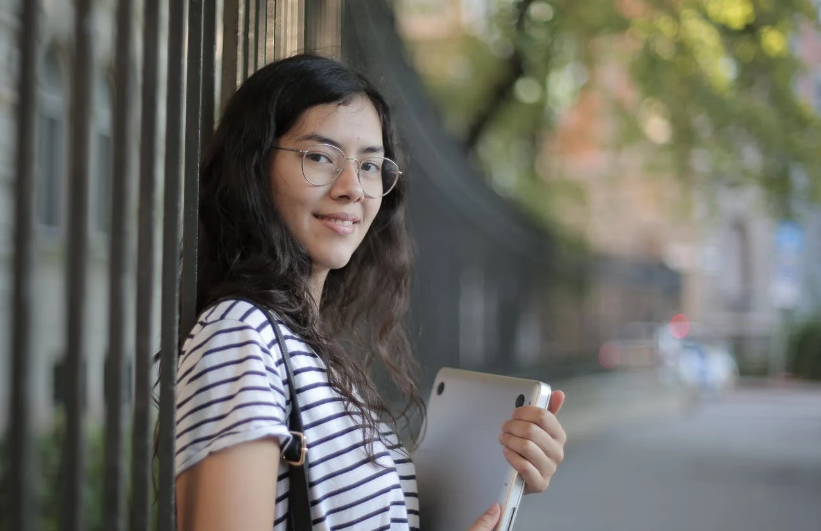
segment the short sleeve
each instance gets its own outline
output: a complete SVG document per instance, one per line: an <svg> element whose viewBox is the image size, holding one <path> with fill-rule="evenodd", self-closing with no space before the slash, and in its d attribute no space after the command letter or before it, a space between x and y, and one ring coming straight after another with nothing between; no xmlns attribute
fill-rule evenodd
<svg viewBox="0 0 821 531"><path fill-rule="evenodd" d="M287 387L277 368L278 351L269 350L256 328L242 321L220 319L212 322L200 322L194 329L182 349L177 372L176 423L176 451L175 462L176 474L180 474L210 454L237 444L267 437L275 438L283 448L291 438L287 425Z"/></svg>

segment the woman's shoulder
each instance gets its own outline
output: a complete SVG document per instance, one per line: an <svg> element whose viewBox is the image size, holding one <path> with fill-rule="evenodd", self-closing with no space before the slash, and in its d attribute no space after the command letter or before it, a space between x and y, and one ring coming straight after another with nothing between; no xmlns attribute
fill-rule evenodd
<svg viewBox="0 0 821 531"><path fill-rule="evenodd" d="M201 313L197 324L201 326L212 325L221 321L236 321L248 324L258 324L259 321L268 321L265 309L260 305L249 300L236 298L228 298L211 305ZM271 313L272 317L276 318L275 314Z"/></svg>
<svg viewBox="0 0 821 531"><path fill-rule="evenodd" d="M270 326L272 320L284 334L295 335L276 313L268 310L261 305L250 300L238 298L227 298L209 306L201 312L195 325L189 334L189 338L218 329L240 325L252 328L264 336L274 333Z"/></svg>
<svg viewBox="0 0 821 531"><path fill-rule="evenodd" d="M278 341L272 323L278 328L289 351L314 354L309 345L282 320L278 314L253 301L239 298L227 298L206 308L200 315L197 322L188 337L187 343L192 344L197 343L197 338L209 337L217 333L223 333L227 330L243 329L259 335L263 345L274 351L279 351Z"/></svg>

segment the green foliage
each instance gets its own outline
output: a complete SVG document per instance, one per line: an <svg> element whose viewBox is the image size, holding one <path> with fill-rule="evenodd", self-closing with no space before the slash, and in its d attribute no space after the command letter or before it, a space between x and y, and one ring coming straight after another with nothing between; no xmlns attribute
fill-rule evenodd
<svg viewBox="0 0 821 531"><path fill-rule="evenodd" d="M550 188L557 171L537 160L558 119L587 89L607 93L600 122L610 121L605 147L615 149L641 141L654 146L647 164L689 180L697 172L728 185L752 183L764 189L780 216L795 192L795 172L807 176L803 194L821 199L821 119L796 90L805 67L793 49L802 28L818 29L816 10L810 0L635 0L578 2L573 0L498 0L492 25L481 35L460 34L425 51L425 43L410 43L430 66L423 69L433 96L440 102L447 124L473 148L498 190L518 200L541 221L550 224L549 203L534 204L535 198L568 192L567 187ZM621 70L628 80L624 87L612 86L611 66Z"/></svg>
<svg viewBox="0 0 821 531"><path fill-rule="evenodd" d="M36 437L35 449L38 473L33 479L36 489L37 496L35 504L42 531L59 531L64 495L64 470L61 466L61 458L64 450L65 434L65 423L62 415L57 415L54 424L50 430ZM88 530L103 530L103 464L104 446L102 430L95 428L90 428L87 435L86 456L86 481L84 487L84 498L86 506L84 513ZM6 438L0 452L0 465L3 471L2 489L8 489L8 484L5 475L8 471L8 460ZM4 518L0 523L0 531L9 531L7 522ZM6 501L9 497L4 491L0 497Z"/></svg>
<svg viewBox="0 0 821 531"><path fill-rule="evenodd" d="M791 330L788 351L788 371L801 378L813 380L821 380L821 313L798 324Z"/></svg>
<svg viewBox="0 0 821 531"><path fill-rule="evenodd" d="M44 531L59 531L64 499L64 471L61 466L61 462L65 439L65 424L63 416L58 414L52 427L36 438L36 452L37 474L33 479L35 483L37 496L35 502L40 528ZM84 515L86 527L89 531L103 531L104 485L104 431L101 426L89 426L85 440L85 456ZM3 506L9 500L7 479L8 467L8 440L4 437L0 446L0 531L10 531L8 520L1 515L7 514L7 508ZM153 509L156 513L156 504L152 504ZM152 520L156 521L156 514Z"/></svg>
<svg viewBox="0 0 821 531"><path fill-rule="evenodd" d="M815 10L806 0L690 0L673 4L660 1L646 2L652 8L632 19L628 37L638 50L631 60L631 76L645 98L652 98L672 127L667 151L673 154L678 173L690 173L693 152L703 153L713 176L734 183L752 182L766 190L775 207L783 209L794 190L794 181L790 176L796 169L808 176L809 192L817 199L821 190L821 156L817 147L821 141L821 120L796 91L796 82L803 72L802 63L789 44L798 39L802 27L818 27Z"/></svg>

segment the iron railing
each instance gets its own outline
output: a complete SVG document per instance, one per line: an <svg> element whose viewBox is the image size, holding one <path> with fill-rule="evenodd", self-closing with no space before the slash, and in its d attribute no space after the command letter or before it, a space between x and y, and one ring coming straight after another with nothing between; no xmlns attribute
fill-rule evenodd
<svg viewBox="0 0 821 531"><path fill-rule="evenodd" d="M110 201L108 339L105 382L104 530L152 529L153 397L152 357L157 348L151 336L155 301L155 267L158 230L157 193L161 185L163 204L161 224L161 355L159 375L158 530L174 530L173 469L175 368L179 327L190 327L194 321L196 270L198 173L200 153L214 127L218 104L224 104L239 83L267 61L324 43L327 54L339 40L339 30L331 22L340 18L341 0L224 0L219 14L216 0L173 1L169 2L120 0L110 28L115 34L113 129L112 155L114 166ZM16 189L11 339L12 389L8 429L8 471L4 476L10 497L7 525L16 531L37 530L35 439L31 395L33 368L33 294L35 241L34 206L36 175L36 131L40 11L39 2L21 1L19 24L20 75L18 80ZM91 0L74 0L75 19L70 114L68 229L64 311L66 335L65 438L61 460L64 469L60 530L73 531L87 530L84 494L86 467L85 371L88 292L90 146L94 96L92 78L95 24ZM139 192L136 220L129 219L132 147L139 143ZM126 356L132 351L135 359L133 410L126 395ZM139 142L134 140L132 88L140 85ZM136 227L136 268L129 267L129 234ZM134 39L137 3L142 9L142 39ZM158 175L158 139L165 139L163 175ZM167 39L166 72L159 72L162 36ZM128 337L127 316L134 314L136 337ZM134 77L135 55L141 56L142 75ZM161 9L168 9L168 25L163 33ZM129 301L129 282L136 282L136 297ZM164 84L166 102L159 101L160 84ZM140 50L132 50L134 41L142 43ZM125 434L132 435L129 453ZM163 114L164 132L158 129ZM131 454L130 475L126 459Z"/></svg>

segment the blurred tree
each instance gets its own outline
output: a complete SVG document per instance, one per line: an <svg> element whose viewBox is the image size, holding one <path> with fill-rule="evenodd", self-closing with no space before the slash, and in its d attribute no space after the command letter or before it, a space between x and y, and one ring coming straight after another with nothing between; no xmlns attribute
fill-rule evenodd
<svg viewBox="0 0 821 531"><path fill-rule="evenodd" d="M606 141L613 150L643 139L654 144L652 164L660 163L684 179L703 173L731 185L751 182L762 187L774 204L784 207L795 193L796 181L817 199L821 196L821 121L813 108L797 93L796 82L804 67L793 46L802 28L818 26L817 12L811 0L551 0L495 0L491 24L480 34L465 32L453 38L449 48L437 43L436 58L427 78L433 93L441 102L447 122L488 171L498 191L518 198L531 212L548 219L544 205L545 179L538 178L536 159L562 113L574 105L583 93L613 81L600 73L610 65L617 64L627 76L626 88L603 87L610 91ZM570 183L559 181L566 194L579 195Z"/></svg>

